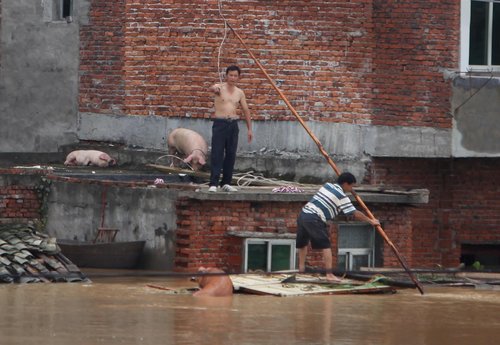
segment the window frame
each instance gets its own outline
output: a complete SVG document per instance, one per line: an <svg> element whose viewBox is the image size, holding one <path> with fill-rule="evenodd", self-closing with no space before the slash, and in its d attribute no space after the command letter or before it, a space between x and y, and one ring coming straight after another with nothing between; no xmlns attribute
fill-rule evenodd
<svg viewBox="0 0 500 345"><path fill-rule="evenodd" d="M477 1L481 1L488 2L490 6L488 28L488 65L469 65L470 41L471 6L472 0L461 0L460 31L460 71L465 72L483 72L500 71L500 65L491 65L492 53L492 41L493 11L492 11L494 2L500 5L500 1L496 0L474 0Z"/></svg>
<svg viewBox="0 0 500 345"><path fill-rule="evenodd" d="M291 248L290 253L290 262L289 269L293 271L296 267L296 241L293 239L278 239L256 238L246 238L244 242L244 253L243 268L243 272L248 272L248 244L263 244L268 243L267 250L267 263L266 272L271 272L272 258L272 245L290 245Z"/></svg>
<svg viewBox="0 0 500 345"><path fill-rule="evenodd" d="M366 223L362 222L340 222L336 224L338 228L337 247L337 262L339 261L339 257L345 255L346 257L344 270L351 271L353 270L353 256L360 255L368 255L368 267L375 267L376 257L375 259L376 247L376 231L374 227ZM350 227L363 227L370 231L370 236L369 240L370 244L370 248L340 248L340 235L342 228L348 228Z"/></svg>

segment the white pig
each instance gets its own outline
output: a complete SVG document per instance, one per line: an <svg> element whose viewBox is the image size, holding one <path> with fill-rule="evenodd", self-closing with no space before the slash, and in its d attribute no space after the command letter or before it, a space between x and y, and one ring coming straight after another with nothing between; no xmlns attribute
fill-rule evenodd
<svg viewBox="0 0 500 345"><path fill-rule="evenodd" d="M208 149L207 143L200 134L192 130L184 128L177 128L172 131L168 137L167 142L170 154L178 153L185 157L183 161L190 164L195 171L199 170L202 166L206 164L206 157Z"/></svg>
<svg viewBox="0 0 500 345"><path fill-rule="evenodd" d="M107 154L101 151L93 150L77 150L69 153L66 158L64 165L68 165L73 166L77 165L80 166L86 166L90 165L102 167L106 167L111 166L116 164L116 160L111 157Z"/></svg>

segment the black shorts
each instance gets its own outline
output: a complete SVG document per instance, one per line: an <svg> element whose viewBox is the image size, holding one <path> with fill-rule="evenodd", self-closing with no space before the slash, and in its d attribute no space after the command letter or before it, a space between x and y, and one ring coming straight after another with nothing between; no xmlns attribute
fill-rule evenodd
<svg viewBox="0 0 500 345"><path fill-rule="evenodd" d="M301 211L297 219L297 225L296 248L302 248L306 246L311 242L311 247L314 249L326 249L331 248L331 244L329 232L327 228L327 224L321 220L319 216Z"/></svg>

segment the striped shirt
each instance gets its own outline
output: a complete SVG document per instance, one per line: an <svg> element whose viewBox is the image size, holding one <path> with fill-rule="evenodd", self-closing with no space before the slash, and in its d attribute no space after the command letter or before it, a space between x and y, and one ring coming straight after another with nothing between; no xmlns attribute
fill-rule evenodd
<svg viewBox="0 0 500 345"><path fill-rule="evenodd" d="M305 213L316 214L325 222L334 218L341 212L346 215L353 213L356 209L344 192L339 184L326 183L301 210Z"/></svg>

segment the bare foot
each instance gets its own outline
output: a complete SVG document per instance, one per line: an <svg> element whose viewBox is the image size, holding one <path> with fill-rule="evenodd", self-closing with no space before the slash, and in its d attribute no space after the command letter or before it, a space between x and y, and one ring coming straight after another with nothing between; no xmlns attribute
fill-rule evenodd
<svg viewBox="0 0 500 345"><path fill-rule="evenodd" d="M329 282L335 282L337 283L342 281L343 280L337 277L331 273L327 273L326 276L326 280Z"/></svg>

